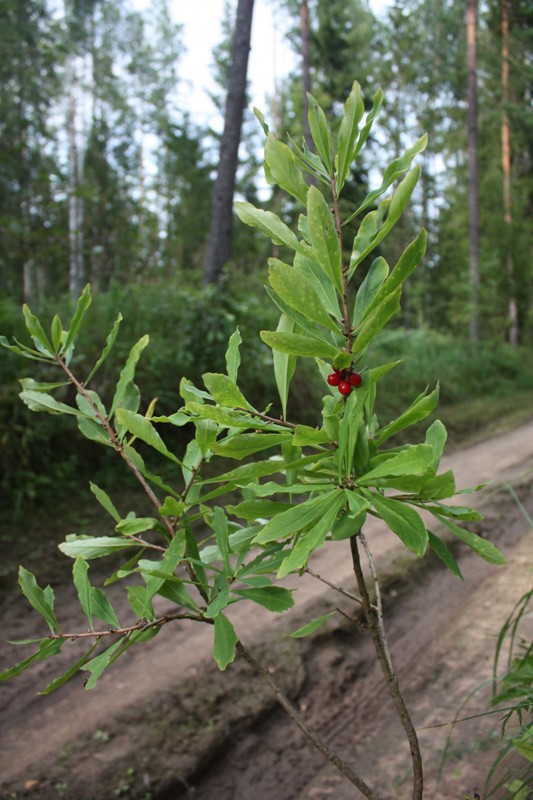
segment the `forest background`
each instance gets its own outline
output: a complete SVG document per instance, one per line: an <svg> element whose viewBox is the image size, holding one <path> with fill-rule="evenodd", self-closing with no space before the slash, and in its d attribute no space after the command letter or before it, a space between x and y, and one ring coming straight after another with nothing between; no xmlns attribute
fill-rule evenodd
<svg viewBox="0 0 533 800"><path fill-rule="evenodd" d="M152 344L137 376L144 397L156 397L160 414L175 407L182 375L196 381L203 372L221 370L228 337L238 323L244 340L242 389L252 402L275 396L269 352L256 333L277 323L263 286L271 247L255 230L234 224L229 261L215 276L209 268L208 249L212 199L221 136L179 103L180 67L187 44L165 0L152 0L142 11L130 0L0 0L0 333L23 337L20 304L27 301L38 313L67 312L87 281L95 294L88 334L75 356L79 371L101 351L102 337L120 310L125 319L119 341L101 374L99 392L104 397L133 342L149 331ZM532 232L533 194L533 8L527 0L411 0L398 0L378 17L364 0L270 0L282 22L282 35L295 54L294 69L279 81L261 111L279 138L305 136L305 89L309 87L332 121L337 118L354 79L360 82L369 107L379 85L385 93L385 106L365 157L351 176L349 199L355 203L372 189L380 169L424 132L430 136L412 206L398 225L393 245L383 245L380 252L392 264L422 225L428 230L429 244L425 262L407 286L398 326L378 339L386 359L406 359L390 380L380 412L385 418L398 413L424 386L441 381L441 415L454 438L474 437L494 422L529 413L533 396ZM5 349L0 354L0 476L4 511L16 522L30 508L43 511L102 471L114 477L111 461L83 443L72 449L67 421L47 414L31 427L19 397L20 363ZM287 223L297 226L299 208L266 185L259 156L264 133L248 107L241 135L236 196L282 214ZM212 52L213 102L223 115L231 61L236 2L225 2L219 42ZM321 391L301 369L290 415L304 422L315 418Z"/></svg>

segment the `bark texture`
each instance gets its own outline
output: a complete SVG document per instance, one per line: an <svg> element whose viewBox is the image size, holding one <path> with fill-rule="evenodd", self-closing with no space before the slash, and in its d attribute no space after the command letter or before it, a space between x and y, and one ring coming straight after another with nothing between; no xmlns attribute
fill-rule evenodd
<svg viewBox="0 0 533 800"><path fill-rule="evenodd" d="M204 268L204 285L218 282L223 268L231 256L232 248L233 214L233 201L238 163L238 155L246 96L248 62L250 47L254 0L239 0L232 46L231 62L225 112L224 128L221 140L219 162L213 197L210 228L206 258Z"/></svg>

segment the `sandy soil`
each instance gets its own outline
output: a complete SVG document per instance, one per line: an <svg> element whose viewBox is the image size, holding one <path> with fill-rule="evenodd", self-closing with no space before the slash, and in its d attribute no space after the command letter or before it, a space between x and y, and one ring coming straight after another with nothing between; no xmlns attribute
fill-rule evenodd
<svg viewBox="0 0 533 800"><path fill-rule="evenodd" d="M58 659L46 661L0 688L0 798L71 798L75 800L105 800L114 796L150 799L188 797L203 800L306 800L313 798L359 798L358 792L330 769L279 708L267 688L242 664L235 664L221 675L210 661L212 631L205 626L183 623L166 626L153 642L129 653L101 678L95 691L83 692L81 675L50 696L36 696L34 692L62 671ZM497 744L498 718L484 717L452 727L431 727L451 721L473 691L460 716L469 716L486 708L488 690L474 691L490 678L496 634L521 594L532 587L533 535L504 484L512 480L522 502L533 516L533 421L513 431L457 451L443 460L443 470L453 466L460 486L471 486L493 479L496 483L472 499L483 506L485 518L475 529L497 543L509 559L506 567L490 566L461 546L458 555L466 581L462 583L430 558L422 561L404 556L395 537L373 519L365 529L385 585L386 616L393 656L421 740L426 767L426 797L446 800L480 793ZM303 640L288 640L286 634L307 620L336 606L353 615L349 601L308 575L298 585L296 610L275 616L241 603L233 608L233 619L246 645L265 658L281 684L320 733L388 799L409 798L409 756L376 667L368 638L342 615L334 615L318 636ZM353 590L346 542L326 547L313 558L312 569L331 581ZM2 640L42 635L40 621L21 599L3 606ZM61 621L75 629L83 624L67 584L56 586L56 607L69 609ZM21 658L21 652L5 644L0 655L1 668ZM67 659L74 662L80 643L67 647ZM441 770L442 753L450 734L447 758Z"/></svg>

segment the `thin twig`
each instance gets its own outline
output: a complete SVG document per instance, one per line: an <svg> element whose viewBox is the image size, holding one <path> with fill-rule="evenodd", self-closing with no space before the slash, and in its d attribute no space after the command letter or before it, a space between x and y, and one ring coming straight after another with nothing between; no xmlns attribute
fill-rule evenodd
<svg viewBox="0 0 533 800"><path fill-rule="evenodd" d="M266 667L256 660L248 650L238 641L236 647L238 653L269 685L281 705L295 724L299 727L306 737L325 757L332 765L354 785L358 788L367 800L383 800L382 796L368 785L349 765L332 750L322 738L305 720L296 707L283 691Z"/></svg>
<svg viewBox="0 0 533 800"><path fill-rule="evenodd" d="M245 412L266 422L275 424L283 427L287 427L291 429L291 430L296 428L296 424L280 419L274 418L259 412L246 408L236 407L235 410L241 412Z"/></svg>
<svg viewBox="0 0 533 800"><path fill-rule="evenodd" d="M52 634L48 638L54 640L75 640L83 638L98 638L106 636L116 636L121 637L132 633L136 631L145 631L156 627L160 627L169 622L181 619L188 619L201 622L206 621L211 622L211 620L205 620L201 615L188 614L177 612L176 613L163 615L155 620L150 621L142 620L133 625L121 628L72 633L64 633Z"/></svg>
<svg viewBox="0 0 533 800"><path fill-rule="evenodd" d="M331 588L355 602L362 604L361 598L344 589L344 588L333 583L328 580L312 570L309 566L305 571L313 577L327 585Z"/></svg>
<svg viewBox="0 0 533 800"><path fill-rule="evenodd" d="M382 613L373 609L370 600L368 590L361 566L358 541L361 537L361 533L351 537L350 542L354 571L362 600L364 614L372 636L376 653L390 694L396 706L400 720L406 734L410 748L413 772L413 785L412 800L423 800L423 775L422 762L417 734L404 701L399 685L398 678L393 665L384 628ZM370 557L373 579L377 586L377 574L372 556ZM381 602L379 591L376 587L377 601L379 610ZM367 555L371 552L367 548Z"/></svg>

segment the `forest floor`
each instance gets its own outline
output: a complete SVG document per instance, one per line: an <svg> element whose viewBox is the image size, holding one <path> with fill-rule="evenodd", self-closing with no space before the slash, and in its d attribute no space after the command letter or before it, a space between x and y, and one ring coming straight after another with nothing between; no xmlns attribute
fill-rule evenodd
<svg viewBox="0 0 533 800"><path fill-rule="evenodd" d="M211 660L212 632L209 627L183 622L165 626L153 642L132 650L103 675L94 691L84 692L81 674L50 696L35 694L78 657L80 642L68 646L62 655L41 663L0 687L0 799L28 797L46 800L107 800L116 797L150 800L311 800L360 798L360 794L328 765L287 718L263 682L238 661L221 674ZM393 657L420 739L425 764L427 800L462 800L482 793L485 779L500 745L500 715L482 716L451 726L454 717L471 717L487 710L497 634L520 597L533 583L533 532L508 488L510 484L528 513L533 517L533 419L513 430L460 449L443 459L442 469L454 468L460 488L493 480L488 488L467 498L486 515L472 529L495 542L509 559L506 567L490 566L461 545L454 549L465 579L462 583L430 556L422 560L404 554L397 539L374 519L364 527L384 586L385 615ZM388 800L410 798L410 758L366 636L342 614L335 614L320 632L306 639L288 639L287 633L321 614L338 607L348 615L357 614L351 602L309 574L300 579L286 578L286 586L298 585L295 609L277 616L242 602L231 608L231 616L246 646L265 661L311 725ZM40 618L8 587L2 602L0 669L27 655L5 641L43 635ZM354 591L347 541L325 546L312 558L311 569L330 581ZM64 629L84 626L70 586L55 581L56 605ZM112 594L114 608L127 614L125 604ZM529 615L524 633L533 636L533 614Z"/></svg>

